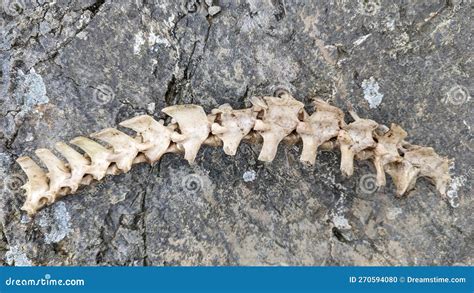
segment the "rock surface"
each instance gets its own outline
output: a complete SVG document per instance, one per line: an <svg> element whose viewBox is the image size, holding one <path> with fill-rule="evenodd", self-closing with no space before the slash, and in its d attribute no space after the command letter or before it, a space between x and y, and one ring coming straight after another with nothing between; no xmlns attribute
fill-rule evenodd
<svg viewBox="0 0 474 293"><path fill-rule="evenodd" d="M0 265L473 265L474 233L472 176L473 154L472 76L474 68L471 1L385 1L380 0L284 1L91 1L54 1L3 0L0 22L0 175ZM368 162L358 162L353 178L341 177L338 153L320 152L316 167L306 167L299 163L300 146L280 146L277 158L270 165L257 161L259 146L242 144L235 158L226 156L220 148L202 148L195 166L189 166L180 156L166 155L157 166L139 165L126 174L107 178L42 210L32 220L19 210L24 194L19 188L25 181L25 176L14 161L20 155L32 155L34 150L108 127L138 114L151 113L158 118L166 118L159 110L166 106L183 103L198 103L208 111L225 102L239 109L249 105L249 96L272 93L277 86L287 87L310 111L312 98L318 97L344 109L350 102L361 116L386 124L396 122L408 131L410 142L434 147L438 153L455 159L449 200L442 200L428 181L421 180L407 198L396 198L392 182L382 190L375 190L373 183L375 170ZM211 16L209 5L218 5L220 12Z"/></svg>

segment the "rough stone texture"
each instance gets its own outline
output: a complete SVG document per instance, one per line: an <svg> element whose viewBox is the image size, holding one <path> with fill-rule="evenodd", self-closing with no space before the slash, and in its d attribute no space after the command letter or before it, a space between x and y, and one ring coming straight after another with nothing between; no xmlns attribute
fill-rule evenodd
<svg viewBox="0 0 474 293"><path fill-rule="evenodd" d="M473 152L472 77L474 66L472 30L472 2L467 0L431 1L334 0L330 1L206 1L222 9L212 17L205 1L58 1L2 0L0 55L1 62L0 139L1 196L0 203L0 263L4 265L375 265L473 265L474 233L472 178ZM107 178L41 211L32 220L19 210L24 196L19 187L26 179L14 160L21 154L32 155L35 148L52 146L54 142L93 132L144 112L165 118L159 110L166 106L182 103L199 103L208 111L226 102L237 108L248 106L250 96L271 93L279 85L286 87L311 110L311 99L317 96L345 109L349 101L361 115L385 124L396 122L409 131L410 142L434 147L439 153L455 159L449 201L443 201L427 180L421 180L407 198L396 198L392 181L382 190L373 190L374 167L366 162L357 162L355 175L349 179L341 177L338 153L319 153L316 167L306 167L299 163L300 146L281 146L277 157L270 165L257 161L259 147L243 144L235 157L227 157L221 149L202 148L195 166L190 166L179 156L167 154L157 166L139 165L127 174Z"/></svg>

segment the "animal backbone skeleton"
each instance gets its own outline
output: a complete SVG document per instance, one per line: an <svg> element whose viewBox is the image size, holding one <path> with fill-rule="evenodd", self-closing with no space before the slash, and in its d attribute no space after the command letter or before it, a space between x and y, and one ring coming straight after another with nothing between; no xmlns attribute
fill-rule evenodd
<svg viewBox="0 0 474 293"><path fill-rule="evenodd" d="M171 106L161 110L172 118L171 123L166 126L162 120L158 122L146 114L121 122L120 126L131 129L136 132L136 136L132 137L115 128L108 128L92 134L88 138L84 136L75 137L70 143L83 150L83 155L64 142L56 143L55 148L67 162L60 159L49 149L37 149L35 153L48 169L47 173L27 155L16 160L29 178L23 187L26 191L26 201L22 207L30 216L46 205L50 205L65 195L75 193L80 185L88 185L94 180L102 180L106 174L117 174L129 171L134 164L146 162L154 165L165 153L181 153L189 163L193 163L201 145L222 146L226 155L235 155L241 141L246 140L252 143L263 143L258 160L269 162L274 159L280 142L295 143L302 141L301 161L311 164L315 163L318 149L327 150L339 147L341 155L341 172L346 176L352 176L354 169L353 160L371 160L375 166L377 186L384 186L386 182L385 171L392 177L398 195L403 195L410 191L419 177L426 177L434 184L441 195L445 197L447 186L451 179L449 173L449 160L436 154L432 148L414 145L405 141L407 134L399 125L393 124L389 128L372 120L360 118L353 110L349 111L354 121L350 123L345 123L343 111L319 99L315 100L315 112L310 116L304 109L304 104L296 100L287 92L281 92L275 97L271 96L255 97L251 99L252 107L247 109L234 109L228 104L222 105L207 115L201 106L191 104ZM100 144L94 140L102 141L106 144Z"/></svg>

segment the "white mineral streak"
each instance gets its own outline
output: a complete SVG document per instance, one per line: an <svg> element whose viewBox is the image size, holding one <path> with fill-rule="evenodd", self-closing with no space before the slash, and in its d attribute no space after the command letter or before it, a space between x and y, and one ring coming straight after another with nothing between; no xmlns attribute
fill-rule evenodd
<svg viewBox="0 0 474 293"><path fill-rule="evenodd" d="M382 103L383 95L379 91L380 88L378 83L377 82L374 78L375 77L370 77L367 81L367 79L362 82L362 86L364 94L364 98L369 104L370 109L375 108L380 105L381 101Z"/></svg>
<svg viewBox="0 0 474 293"><path fill-rule="evenodd" d="M255 180L256 178L256 172L254 170L251 170L244 172L243 176L243 180L246 182L251 182Z"/></svg>

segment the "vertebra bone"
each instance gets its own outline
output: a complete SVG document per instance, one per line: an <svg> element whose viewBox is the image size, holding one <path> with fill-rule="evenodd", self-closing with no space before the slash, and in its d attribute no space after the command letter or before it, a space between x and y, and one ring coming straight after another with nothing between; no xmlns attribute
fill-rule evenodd
<svg viewBox="0 0 474 293"><path fill-rule="evenodd" d="M242 139L255 143L264 142L258 160L272 161L277 153L278 145L283 141L287 143L303 143L301 160L314 165L318 148L324 149L341 148L341 172L350 177L353 173L353 158L361 160L369 159L373 161L377 172L377 185L385 186L385 171L391 176L399 195L409 192L414 186L418 177L428 177L444 197L450 179L449 170L449 160L436 154L432 148L412 145L403 140L408 135L400 126L392 124L390 129L369 119L361 119L353 110L349 111L355 121L346 125L344 119L344 114L340 109L320 100L315 100L316 112L309 116L305 111L303 103L296 100L288 93L283 93L278 97L252 97L252 108L236 110L227 105L222 105L208 116L199 105L178 105L165 108L163 112L172 117L172 123L166 126L147 115L138 116L121 122L120 126L134 130L137 134L132 137L114 128L108 128L89 136L109 144L105 146L81 135L70 141L85 152L84 156L65 143L59 141L55 146L56 150L68 161L63 163L53 152L46 149L39 149L35 152L48 169L48 174L29 157L20 157L17 161L28 177L28 181L23 187L26 191L26 200L22 209L32 216L46 204L52 204L62 195L74 193L80 185L88 185L93 179L100 180L107 174L116 174L129 171L133 164L144 162L155 163L166 153L184 153L184 157L189 163L193 163L202 144L213 146L223 145L224 153L234 156Z"/></svg>

